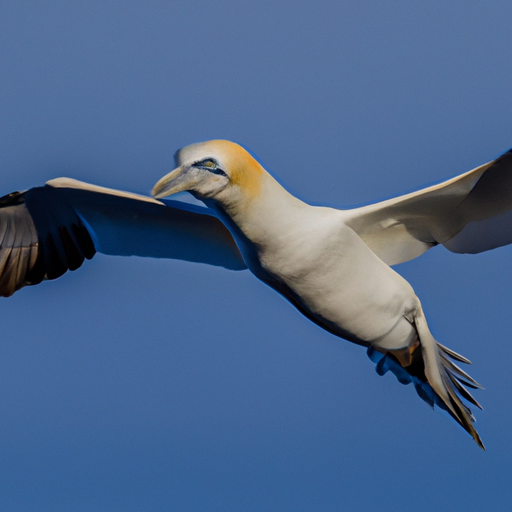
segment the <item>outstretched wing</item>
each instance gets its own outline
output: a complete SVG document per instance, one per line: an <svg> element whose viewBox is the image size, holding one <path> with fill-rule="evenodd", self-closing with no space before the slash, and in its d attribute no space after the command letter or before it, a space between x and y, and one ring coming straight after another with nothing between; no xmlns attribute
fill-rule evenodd
<svg viewBox="0 0 512 512"><path fill-rule="evenodd" d="M437 185L416 192L345 212L347 216L346 223L355 230L373 251L388 264L392 265L413 259L437 244L442 244L452 252L461 253L477 253L512 243L512 149L498 158L469 172Z"/></svg>
<svg viewBox="0 0 512 512"><path fill-rule="evenodd" d="M95 186L70 179L60 178L51 181L42 187L33 188L25 192L14 192L0 199L0 296L9 296L25 285L38 284L44 279L55 279L67 271L79 268L86 259L91 259L96 252L113 255L132 255L162 258L169 258L206 263L234 270L241 270L247 268L229 231L208 209L175 201L161 202L148 197Z"/></svg>

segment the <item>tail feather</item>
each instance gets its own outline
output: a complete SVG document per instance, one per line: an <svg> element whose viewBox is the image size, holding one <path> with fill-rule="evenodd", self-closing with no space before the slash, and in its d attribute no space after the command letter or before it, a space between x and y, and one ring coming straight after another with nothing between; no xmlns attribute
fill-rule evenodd
<svg viewBox="0 0 512 512"><path fill-rule="evenodd" d="M460 382L454 375L449 372L447 372L451 382L458 392L463 398L477 407L481 410L483 410L482 406L478 402Z"/></svg>
<svg viewBox="0 0 512 512"><path fill-rule="evenodd" d="M470 360L461 355L438 342L436 342L438 347L443 352L447 354L452 358L460 362L471 365L472 364Z"/></svg>
<svg viewBox="0 0 512 512"><path fill-rule="evenodd" d="M450 373L454 374L459 382L465 385L474 389L484 389L481 385L458 366L447 358L441 353L441 357L443 364L447 369Z"/></svg>
<svg viewBox="0 0 512 512"><path fill-rule="evenodd" d="M423 312L419 309L414 320L421 346L421 350L416 350L413 355L412 363L406 367L402 367L398 360L391 352L383 353L376 351L373 347L369 347L367 352L369 357L376 365L376 370L379 375L383 375L390 370L402 384L413 383L418 395L433 408L437 406L445 411L472 436L476 443L485 451L484 446L479 435L473 425L475 419L470 409L462 402L461 398L481 409L480 405L463 385L476 389L483 387L447 357L467 364L471 364L469 360L435 341L427 325Z"/></svg>

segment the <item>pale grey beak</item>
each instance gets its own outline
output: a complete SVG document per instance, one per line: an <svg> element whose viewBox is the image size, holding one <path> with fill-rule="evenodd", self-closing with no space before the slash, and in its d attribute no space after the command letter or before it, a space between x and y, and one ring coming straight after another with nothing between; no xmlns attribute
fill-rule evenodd
<svg viewBox="0 0 512 512"><path fill-rule="evenodd" d="M196 184L198 180L197 173L191 172L191 168L187 167L178 167L158 181L155 185L152 191L152 195L156 198L161 198L180 192L188 190Z"/></svg>

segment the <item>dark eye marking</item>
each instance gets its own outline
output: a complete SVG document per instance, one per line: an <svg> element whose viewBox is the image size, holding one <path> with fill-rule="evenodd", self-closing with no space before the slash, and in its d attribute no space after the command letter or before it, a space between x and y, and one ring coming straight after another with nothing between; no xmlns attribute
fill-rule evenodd
<svg viewBox="0 0 512 512"><path fill-rule="evenodd" d="M214 174L221 175L228 177L226 173L219 167L218 163L215 159L211 158L208 158L201 160L194 163L193 166L194 167L206 170Z"/></svg>

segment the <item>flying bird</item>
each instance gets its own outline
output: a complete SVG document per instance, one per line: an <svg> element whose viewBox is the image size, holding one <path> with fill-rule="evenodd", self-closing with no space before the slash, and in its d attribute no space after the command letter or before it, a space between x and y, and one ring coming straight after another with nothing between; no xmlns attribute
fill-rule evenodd
<svg viewBox="0 0 512 512"><path fill-rule="evenodd" d="M482 387L455 363L470 363L467 359L437 342L431 334L420 301L409 283L390 267L414 258L440 243L455 253L475 253L512 243L512 150L486 164L440 184L371 205L348 210L312 206L293 196L274 179L248 150L230 141L216 140L190 145L175 153L176 169L157 182L150 197L96 186L67 178L52 179L42 186L0 197L0 295L7 297L24 286L59 277L68 270L75 270L96 253L169 258L205 263L239 271L246 269L290 301L303 315L328 332L365 347L379 374L391 371L403 385L412 383L421 399L446 411L484 448L474 425L474 417L466 402L482 408L466 388ZM205 207L162 198L186 190L204 203Z"/></svg>

